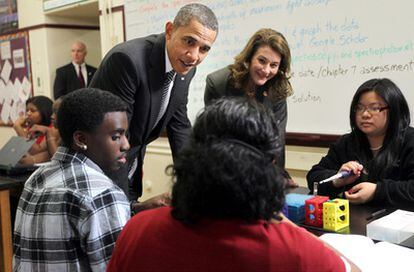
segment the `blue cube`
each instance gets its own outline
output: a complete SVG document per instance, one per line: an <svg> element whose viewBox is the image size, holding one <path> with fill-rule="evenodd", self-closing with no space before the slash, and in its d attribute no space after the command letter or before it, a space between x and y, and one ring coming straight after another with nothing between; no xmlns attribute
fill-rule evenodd
<svg viewBox="0 0 414 272"><path fill-rule="evenodd" d="M288 217L292 222L296 223L300 223L304 222L305 218L305 201L308 199L313 197L312 195L308 195L292 193L286 195L286 203L288 207Z"/></svg>

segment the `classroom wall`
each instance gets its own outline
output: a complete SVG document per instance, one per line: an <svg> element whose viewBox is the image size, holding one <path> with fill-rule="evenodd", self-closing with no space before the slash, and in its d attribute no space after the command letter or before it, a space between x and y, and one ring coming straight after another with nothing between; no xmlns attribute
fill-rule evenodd
<svg viewBox="0 0 414 272"><path fill-rule="evenodd" d="M42 2L44 1L28 0L17 0L18 22L19 28L22 28L30 26L43 24L46 22L46 18L43 14L43 9Z"/></svg>
<svg viewBox="0 0 414 272"><path fill-rule="evenodd" d="M54 79L56 75L56 69L71 62L70 52L72 43L78 40L84 42L87 47L86 63L96 67L99 66L101 59L100 30L61 29L52 28L46 30L46 41L48 45L47 56L49 60L47 64L50 69L46 73L45 77L47 78L49 84L45 86L50 91L52 96Z"/></svg>
<svg viewBox="0 0 414 272"><path fill-rule="evenodd" d="M113 11L108 5L105 0L100 0L100 9L102 12L99 17L100 27L100 34L102 58L104 57L109 50L117 44L121 43L125 40L124 33L124 27L123 29L124 21L124 16L122 10L117 11ZM116 7L119 6L113 3L112 7Z"/></svg>

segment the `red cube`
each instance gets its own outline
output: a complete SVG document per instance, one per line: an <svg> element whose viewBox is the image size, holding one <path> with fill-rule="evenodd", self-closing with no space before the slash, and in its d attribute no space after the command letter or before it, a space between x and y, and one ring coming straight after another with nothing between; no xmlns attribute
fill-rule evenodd
<svg viewBox="0 0 414 272"><path fill-rule="evenodd" d="M322 227L323 225L323 203L329 200L329 197L325 196L315 196L305 201L305 224L318 227Z"/></svg>

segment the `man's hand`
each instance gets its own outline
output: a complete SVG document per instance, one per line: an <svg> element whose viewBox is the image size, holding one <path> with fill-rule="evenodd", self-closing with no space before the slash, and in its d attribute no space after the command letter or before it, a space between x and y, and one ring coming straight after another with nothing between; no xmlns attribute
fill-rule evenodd
<svg viewBox="0 0 414 272"><path fill-rule="evenodd" d="M143 202L139 202L132 204L132 209L134 213L137 213L141 211L160 207L165 206L169 206L171 203L171 194L169 193L165 193L158 195L148 199Z"/></svg>

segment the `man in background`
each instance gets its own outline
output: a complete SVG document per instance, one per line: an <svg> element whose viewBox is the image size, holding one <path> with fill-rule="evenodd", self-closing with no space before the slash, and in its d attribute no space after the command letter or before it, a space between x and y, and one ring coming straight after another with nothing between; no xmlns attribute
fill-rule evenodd
<svg viewBox="0 0 414 272"><path fill-rule="evenodd" d="M165 33L152 35L131 40L118 45L108 52L91 82L91 86L112 92L122 98L128 105L127 113L130 126L129 137L131 148L128 154L128 167L123 168L111 177L129 196L133 211L155 207L166 202L162 199L151 207L142 207L143 203L133 203L142 194L142 167L147 144L158 138L161 132L166 129L174 159L187 140L191 126L187 113L188 87L196 71L195 67L204 60L216 38L218 30L218 24L216 16L207 6L195 3L183 6L179 11L173 22L166 22Z"/></svg>
<svg viewBox="0 0 414 272"><path fill-rule="evenodd" d="M85 63L85 58L87 54L87 49L85 44L77 40L71 47L71 54L72 62L66 65L61 67L56 70L56 76L54 84L54 98L57 99L62 96L67 94L77 89L86 87L91 80L93 76L96 71L96 68Z"/></svg>

